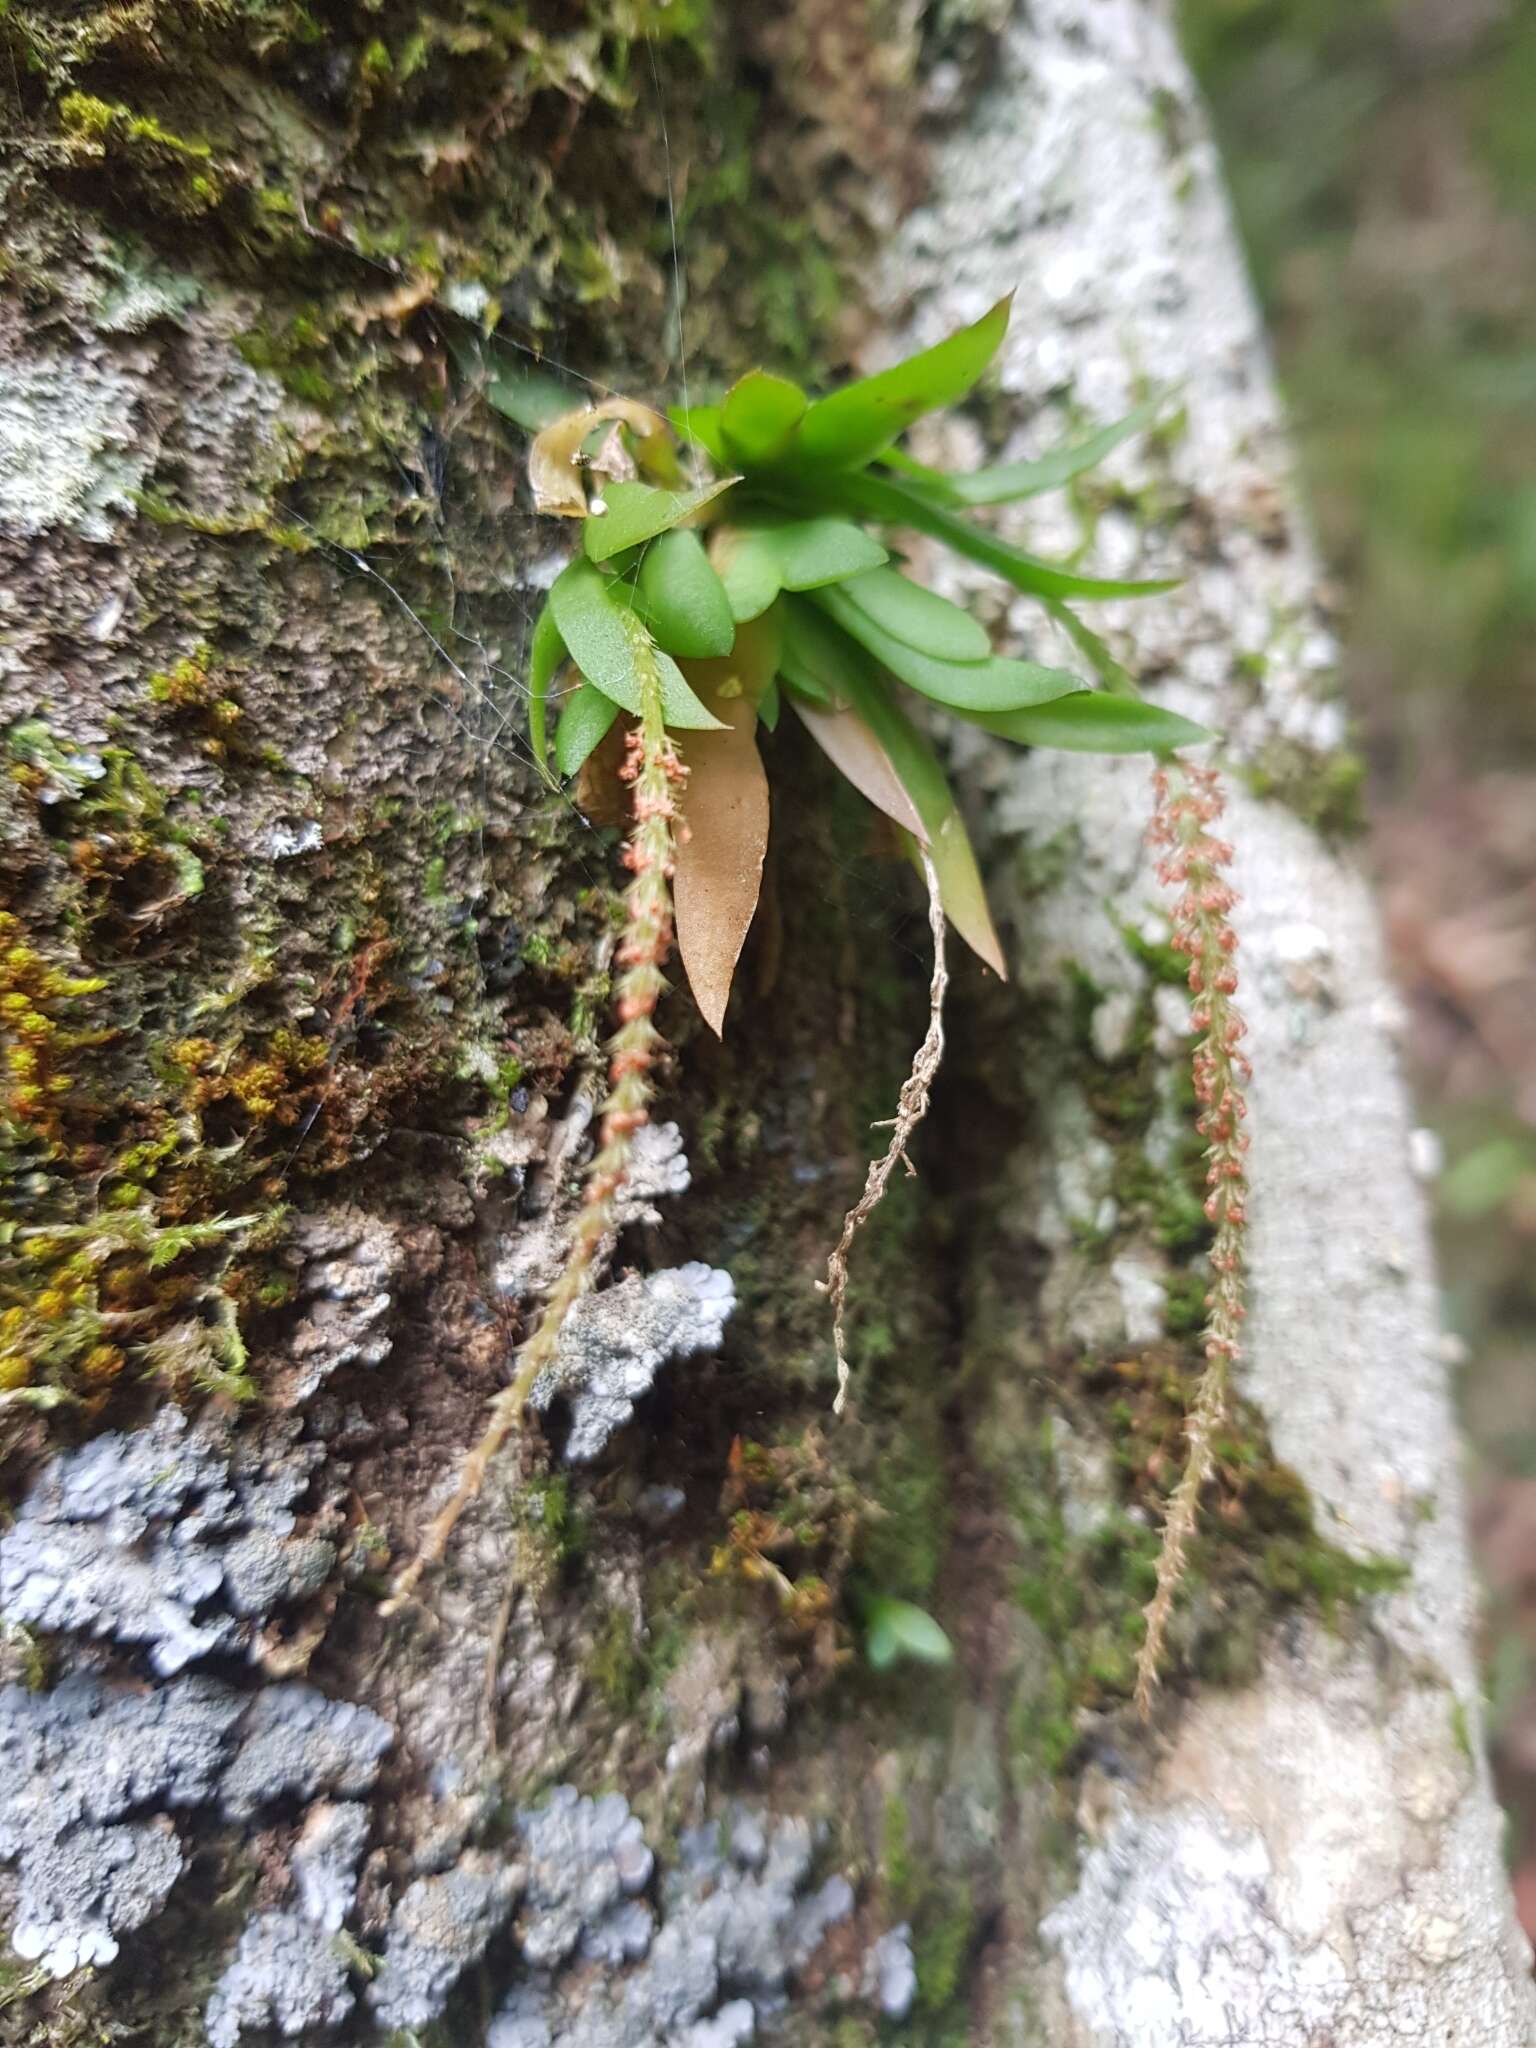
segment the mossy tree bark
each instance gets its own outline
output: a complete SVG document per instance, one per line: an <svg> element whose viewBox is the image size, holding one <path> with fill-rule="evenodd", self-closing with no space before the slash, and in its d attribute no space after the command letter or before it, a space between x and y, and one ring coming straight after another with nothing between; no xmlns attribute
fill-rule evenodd
<svg viewBox="0 0 1536 2048"><path fill-rule="evenodd" d="M1161 13L1125 0L918 12L802 5L753 29L687 0L560 8L12 8L0 419L7 918L3 1422L19 1522L6 1559L9 1753L54 1795L5 1819L19 1960L0 1983L9 2036L69 2043L113 2021L157 2043L273 2026L304 2038L734 2041L1117 2043L1536 2039L1492 1839L1433 1288L1369 907L1332 834L1349 787L1316 566L1289 497L1272 391L1199 113ZM835 1426L821 1267L924 1022L926 921L910 876L875 857L865 816L786 728L770 742L776 821L768 887L722 1046L673 998L667 1096L693 1175L666 1155L618 1250L626 1303L608 1360L613 1423L639 1399L593 1465L562 1466L560 1440L507 1462L413 1614L385 1622L378 1600L479 1425L558 1258L595 1097L618 875L611 842L530 773L520 707L528 623L565 540L523 508L519 442L494 401L534 348L613 388L659 396L681 339L696 384L762 359L813 376L967 317L1020 288L999 386L932 446L1039 445L1078 417L1113 418L1144 381L1181 386L1174 424L1030 529L1035 543L1188 574L1176 597L1101 623L1134 673L1230 735L1255 1078L1254 1340L1155 1732L1128 1713L1136 1632L1194 1363L1204 1239L1162 911L1142 853L1145 769L964 747L959 764L1007 923L1012 985L956 974L950 1058L919 1158L854 1254L855 1412ZM864 1669L861 1617L878 1594L926 1605L956 1645L949 1671ZM653 1876L618 1809L562 1806L558 1783L626 1799L661 1867ZM153 1748L144 1716L175 1707L198 1763ZM728 1273L735 1306L716 1354L655 1361L703 1340ZM693 289L679 308L672 212Z"/></svg>

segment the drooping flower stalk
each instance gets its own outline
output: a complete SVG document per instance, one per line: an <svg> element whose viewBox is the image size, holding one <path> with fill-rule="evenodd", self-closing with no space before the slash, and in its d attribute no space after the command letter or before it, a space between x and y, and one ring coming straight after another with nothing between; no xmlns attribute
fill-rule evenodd
<svg viewBox="0 0 1536 2048"><path fill-rule="evenodd" d="M1185 1425L1186 1465L1166 1511L1154 1596L1145 1610L1146 1633L1138 1658L1135 1704L1145 1718L1157 1686L1167 1628L1198 1518L1200 1497L1215 1463L1216 1439L1228 1405L1232 1366L1239 1355L1245 1291L1246 1168L1245 1089L1252 1072L1240 1046L1246 1027L1237 1006L1236 935L1229 919L1236 897L1224 876L1233 849L1209 830L1225 809L1225 800L1216 771L1177 760L1155 771L1156 808L1149 837L1162 851L1157 870L1160 881L1181 891L1172 913L1172 946L1188 958L1192 1029L1199 1034L1192 1061L1200 1132L1206 1141L1206 1215L1214 1227L1202 1344L1205 1363Z"/></svg>
<svg viewBox="0 0 1536 2048"><path fill-rule="evenodd" d="M838 1384L832 1411L840 1415L845 1407L850 1381L845 1332L845 1312L849 1254L856 1235L879 1203L898 1161L914 1174L906 1149L915 1130L928 1111L932 1085L942 1061L944 1049L943 1007L948 983L946 956L946 923L938 874L927 847L919 847L928 895L933 958L927 1031L898 1097L896 1117L891 1120L892 1135L884 1154L869 1165L865 1186L857 1203L846 1214L840 1239L828 1261L826 1281L821 1284L831 1299Z"/></svg>
<svg viewBox="0 0 1536 2048"><path fill-rule="evenodd" d="M618 1221L619 1198L631 1174L635 1134L649 1121L653 1069L664 1044L653 1017L666 984L662 969L673 942L672 878L676 844L683 831L677 803L687 772L664 725L660 681L653 654L641 653L643 716L630 734L620 776L633 785L633 828L622 858L634 876L625 895L625 928L616 956L621 971L616 990L617 1031L608 1043L610 1092L604 1103L598 1150L587 1170L583 1201L562 1269L532 1333L523 1346L514 1378L493 1400L485 1432L465 1457L454 1493L430 1524L415 1557L396 1579L386 1614L409 1598L424 1571L441 1559L459 1519L480 1494L493 1461L520 1427L525 1407L540 1377L557 1366L562 1330L574 1306L596 1281Z"/></svg>

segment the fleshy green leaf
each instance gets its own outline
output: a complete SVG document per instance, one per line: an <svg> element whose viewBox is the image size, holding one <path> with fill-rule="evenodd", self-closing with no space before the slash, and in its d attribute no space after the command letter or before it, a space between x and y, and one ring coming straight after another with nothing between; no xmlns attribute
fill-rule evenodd
<svg viewBox="0 0 1536 2048"><path fill-rule="evenodd" d="M738 479L731 477L689 490L662 489L639 482L611 482L604 490L605 514L587 516L584 532L585 553L590 561L601 564L622 551L675 527L728 490Z"/></svg>
<svg viewBox="0 0 1536 2048"><path fill-rule="evenodd" d="M743 624L761 615L772 604L782 586L779 561L766 529L720 524L712 532L709 545L710 560L721 579L734 620Z"/></svg>
<svg viewBox="0 0 1536 2048"><path fill-rule="evenodd" d="M953 1648L945 1632L930 1614L911 1603L881 1596L866 1602L866 1658L873 1669L884 1670L903 1658L934 1665L948 1665L953 1659Z"/></svg>
<svg viewBox="0 0 1536 2048"><path fill-rule="evenodd" d="M832 517L813 517L718 528L711 544L711 557L724 582L738 623L758 615L782 589L797 591L812 589L861 574L886 562L888 554L881 544L854 523Z"/></svg>
<svg viewBox="0 0 1536 2048"><path fill-rule="evenodd" d="M1004 738L1024 744L1075 751L1105 753L1160 751L1206 743L1214 736L1195 722L1142 699L1103 692L1085 692L1059 701L1006 714L973 716L973 721Z"/></svg>
<svg viewBox="0 0 1536 2048"><path fill-rule="evenodd" d="M838 586L816 593L813 600L835 623L896 677L932 700L958 710L1002 713L1048 702L1086 687L1080 679L1069 672L996 655L983 662L948 663L920 652L885 631Z"/></svg>
<svg viewBox="0 0 1536 2048"><path fill-rule="evenodd" d="M699 700L670 656L655 647L642 621L618 593L616 586L589 562L578 557L559 575L549 594L554 617L570 655L584 676L613 701L636 716L642 715L646 663L654 663L660 685L666 723L684 729L712 729L718 723Z"/></svg>
<svg viewBox="0 0 1536 2048"><path fill-rule="evenodd" d="M869 475L842 479L839 496L846 509L884 524L907 526L924 533L990 569L1027 595L1059 598L1114 598L1151 595L1175 587L1179 579L1132 581L1088 577L1034 557L975 525L915 486Z"/></svg>
<svg viewBox="0 0 1536 2048"><path fill-rule="evenodd" d="M560 775L569 778L575 776L590 755L601 742L617 717L621 708L589 682L583 682L564 702L558 721L555 738L555 756Z"/></svg>
<svg viewBox="0 0 1536 2048"><path fill-rule="evenodd" d="M1012 297L1001 301L980 319L938 344L881 373L848 386L811 405L800 423L789 457L796 465L844 470L863 466L923 414L953 404L970 390L991 361L1006 331Z"/></svg>
<svg viewBox="0 0 1536 2048"><path fill-rule="evenodd" d="M853 708L878 739L922 821L938 878L944 910L960 936L987 965L1006 979L1006 967L968 835L943 770L931 748L893 700L882 679L854 652L845 689Z"/></svg>
<svg viewBox="0 0 1536 2048"><path fill-rule="evenodd" d="M783 643L779 671L795 688L819 703L833 706L847 702L846 679L849 670L860 662L859 652L812 603L786 598L783 604Z"/></svg>
<svg viewBox="0 0 1536 2048"><path fill-rule="evenodd" d="M776 731L781 711L781 695L778 681L776 677L769 682L758 705L758 718L761 725L771 733Z"/></svg>
<svg viewBox="0 0 1536 2048"><path fill-rule="evenodd" d="M949 663L981 662L989 659L993 649L983 626L962 609L887 566L865 572L843 584L843 594L888 634L920 652Z"/></svg>
<svg viewBox="0 0 1536 2048"><path fill-rule="evenodd" d="M797 384L759 369L741 378L728 393L721 409L721 436L729 461L744 468L767 466L783 453L808 407L807 394Z"/></svg>
<svg viewBox="0 0 1536 2048"><path fill-rule="evenodd" d="M1062 601L1048 599L1044 601L1046 611L1088 661L1104 687L1113 693L1134 697L1138 694L1135 680L1113 654L1106 642L1094 632Z"/></svg>
<svg viewBox="0 0 1536 2048"><path fill-rule="evenodd" d="M697 405L686 408L668 407L667 417L683 438L702 448L719 467L729 468L721 431L722 408L718 405Z"/></svg>
<svg viewBox="0 0 1536 2048"><path fill-rule="evenodd" d="M548 777L547 704L549 686L556 672L567 657L567 650L555 618L552 604L547 598L534 628L531 642L529 680L529 722L530 740L535 762L541 775Z"/></svg>
<svg viewBox="0 0 1536 2048"><path fill-rule="evenodd" d="M646 551L637 578L638 605L658 644L672 655L690 658L713 657L729 653L736 633L727 592L712 567L699 536L689 529L680 529L661 534Z"/></svg>
<svg viewBox="0 0 1536 2048"><path fill-rule="evenodd" d="M946 477L944 481L955 501L971 506L990 506L1016 502L1056 489L1096 466L1126 440L1150 426L1165 403L1162 393L1141 403L1120 420L1078 442L1056 449L1039 458L986 468L971 473Z"/></svg>

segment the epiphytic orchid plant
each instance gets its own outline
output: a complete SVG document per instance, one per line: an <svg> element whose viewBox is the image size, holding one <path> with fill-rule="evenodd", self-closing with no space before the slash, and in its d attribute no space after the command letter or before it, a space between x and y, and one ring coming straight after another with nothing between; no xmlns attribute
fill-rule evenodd
<svg viewBox="0 0 1536 2048"><path fill-rule="evenodd" d="M940 761L912 715L908 692L1007 741L1090 752L1170 752L1209 737L1197 724L1142 699L1070 603L1151 595L1169 583L1097 579L1021 551L971 515L1064 486L1153 419L1155 400L1093 436L1039 458L952 476L920 465L897 444L916 419L965 398L992 362L1008 327L1009 300L934 347L819 400L764 369L745 375L718 403L660 413L622 396L560 414L534 436L528 468L537 511L581 522L581 548L553 583L533 636L529 677L531 745L541 773L551 779L548 710L563 673L552 751L558 775L576 778L621 719L628 721L615 774L633 787L625 932L601 1138L565 1266L449 1502L395 1588L398 1601L437 1557L531 1399L559 1384L561 1327L574 1304L599 1277L615 1239L635 1133L648 1119L658 1035L653 1019L674 934L696 1003L713 1030L723 1032L732 978L757 906L769 828L769 794L755 729L775 727L786 703L841 774L892 822L927 883L935 954L928 1032L900 1096L892 1133L828 1263L841 1410L849 1387L843 1320L848 1251L924 1114L942 1053L947 923L994 972L1006 972L972 847ZM978 620L906 573L899 538L911 532L956 551L1040 604L1097 672L1100 688L1069 670L996 653Z"/></svg>

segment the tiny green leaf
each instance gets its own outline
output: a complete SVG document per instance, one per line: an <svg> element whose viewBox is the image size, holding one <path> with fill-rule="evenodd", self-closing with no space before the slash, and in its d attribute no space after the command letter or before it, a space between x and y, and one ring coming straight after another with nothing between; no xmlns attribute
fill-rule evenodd
<svg viewBox="0 0 1536 2048"><path fill-rule="evenodd" d="M541 775L548 779L547 701L550 683L567 656L567 650L555 618L552 604L547 598L534 628L531 642L529 680L529 734L535 762Z"/></svg>
<svg viewBox="0 0 1536 2048"><path fill-rule="evenodd" d="M1012 297L1001 301L980 319L938 344L881 373L847 386L810 406L797 431L789 458L799 465L843 470L856 468L869 461L923 414L955 403L971 389L996 353L1007 327Z"/></svg>
<svg viewBox="0 0 1536 2048"><path fill-rule="evenodd" d="M785 450L808 405L807 394L797 384L759 369L741 378L727 394L720 415L721 436L729 461L744 468L761 467L772 463Z"/></svg>
<svg viewBox="0 0 1536 2048"><path fill-rule="evenodd" d="M971 712L1004 713L1044 703L1086 688L1079 677L1035 663L995 656L981 662L947 662L922 653L884 630L838 586L815 593L813 601L885 668L920 693L951 708Z"/></svg>
<svg viewBox="0 0 1536 2048"><path fill-rule="evenodd" d="M575 776L590 755L606 735L621 708L590 683L584 681L564 702L557 725L555 740L556 762L561 775L568 778Z"/></svg>
<svg viewBox="0 0 1536 2048"><path fill-rule="evenodd" d="M735 638L735 624L726 590L711 565L699 536L689 529L677 529L660 535L643 555L637 581L639 607L659 646L672 655L688 658L706 658L728 654Z"/></svg>
<svg viewBox="0 0 1536 2048"><path fill-rule="evenodd" d="M953 1649L945 1632L929 1613L911 1603L882 1596L868 1600L865 1611L867 1660L873 1669L884 1670L903 1658L934 1665L948 1665L953 1659Z"/></svg>
<svg viewBox="0 0 1536 2048"><path fill-rule="evenodd" d="M1039 458L991 467L943 479L954 499L969 506L991 506L1016 502L1056 489L1100 464L1118 445L1151 425L1166 401L1160 393L1142 403L1118 421L1076 443L1051 451Z"/></svg>
<svg viewBox="0 0 1536 2048"><path fill-rule="evenodd" d="M667 413L669 421L683 437L704 450L721 469L729 467L721 431L722 408L718 405L696 405L689 407L669 407Z"/></svg>
<svg viewBox="0 0 1536 2048"><path fill-rule="evenodd" d="M758 721L769 733L776 732L781 710L781 696L777 676L770 681L758 703Z"/></svg>
<svg viewBox="0 0 1536 2048"><path fill-rule="evenodd" d="M598 564L627 549L675 527L728 490L738 479L731 477L689 490L662 489L640 482L618 482L607 485L604 495L607 511L587 516L584 532L584 549L589 560Z"/></svg>
<svg viewBox="0 0 1536 2048"><path fill-rule="evenodd" d="M549 594L554 617L570 655L584 676L617 704L637 716L642 715L645 664L654 663L660 684L664 714L669 725L685 729L712 729L719 724L697 697L670 656L656 648L642 622L620 594L618 587L587 560L577 557L557 578Z"/></svg>
<svg viewBox="0 0 1536 2048"><path fill-rule="evenodd" d="M887 566L867 571L843 584L844 595L888 634L920 652L950 663L986 661L993 650L984 628L964 610Z"/></svg>
<svg viewBox="0 0 1536 2048"><path fill-rule="evenodd" d="M972 715L974 722L1006 739L1030 745L1085 752L1116 753L1165 750L1206 743L1214 736L1199 724L1142 699L1104 692L1086 692L1054 702L1001 715Z"/></svg>
<svg viewBox="0 0 1536 2048"><path fill-rule="evenodd" d="M839 496L845 508L881 523L913 527L988 568L1025 594L1046 598L1113 598L1151 595L1175 587L1179 579L1133 581L1087 577L1032 556L970 522L920 488L888 478L860 476L841 479Z"/></svg>

